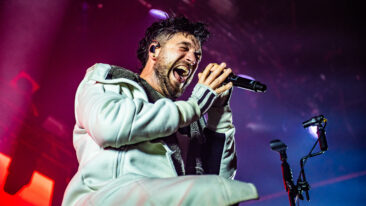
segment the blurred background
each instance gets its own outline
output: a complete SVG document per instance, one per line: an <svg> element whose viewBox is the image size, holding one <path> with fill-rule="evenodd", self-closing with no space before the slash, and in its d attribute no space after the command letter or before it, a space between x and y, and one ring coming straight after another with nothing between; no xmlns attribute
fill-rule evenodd
<svg viewBox="0 0 366 206"><path fill-rule="evenodd" d="M164 11L170 15L184 15L193 20L199 20L208 24L211 34L209 41L203 47L203 59L200 65L201 70L210 62L225 62L238 74L247 75L268 85L267 93L255 93L235 88L231 101L235 124L238 159L238 168L236 179L254 183L262 199L240 204L258 206L266 205L281 206L289 204L282 180L280 155L269 148L269 141L279 139L288 145L287 155L296 180L299 173L299 159L309 152L316 139L301 123L316 115L322 114L328 119L327 134L329 150L322 155L309 159L305 168L307 179L311 187L310 202L302 201L300 205L361 205L366 199L364 188L366 184L366 128L365 63L364 52L365 22L362 17L362 5L356 1L323 0L315 1L279 0L275 1L263 0L252 1L244 0L95 0L0 0L0 205L60 205L65 188L78 166L72 143L72 130L75 122L73 106L75 91L87 68L96 63L105 63L122 66L138 73L140 65L136 57L138 43L151 23L164 17ZM195 81L182 99L188 97Z"/></svg>

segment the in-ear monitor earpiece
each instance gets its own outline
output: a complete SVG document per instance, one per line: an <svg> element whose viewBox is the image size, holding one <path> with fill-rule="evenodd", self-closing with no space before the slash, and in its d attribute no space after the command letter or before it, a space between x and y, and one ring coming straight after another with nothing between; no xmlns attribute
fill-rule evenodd
<svg viewBox="0 0 366 206"><path fill-rule="evenodd" d="M154 45L153 44L150 48L150 52L155 53L156 46Z"/></svg>

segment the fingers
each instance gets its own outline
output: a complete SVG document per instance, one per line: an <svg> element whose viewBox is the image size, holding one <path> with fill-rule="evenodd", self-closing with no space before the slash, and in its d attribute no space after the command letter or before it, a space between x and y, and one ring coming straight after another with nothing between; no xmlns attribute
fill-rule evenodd
<svg viewBox="0 0 366 206"><path fill-rule="evenodd" d="M224 71L219 75L221 76L216 77L216 79L209 85L211 85L213 89L215 89L220 86L222 85L222 84L230 74L232 71L229 67L228 69L224 69Z"/></svg>
<svg viewBox="0 0 366 206"><path fill-rule="evenodd" d="M216 93L219 94L223 93L228 90L232 88L233 85L232 82L229 82L229 83L222 86L216 89L215 90Z"/></svg>
<svg viewBox="0 0 366 206"><path fill-rule="evenodd" d="M218 77L216 76L219 76L226 67L226 63L221 63L220 65L216 64L214 64L214 65L210 70L211 72L207 78L206 77L205 83L209 85Z"/></svg>
<svg viewBox="0 0 366 206"><path fill-rule="evenodd" d="M198 74L199 79L199 83L205 84L204 83L212 68L213 67L217 64L211 63L207 65L203 72Z"/></svg>
<svg viewBox="0 0 366 206"><path fill-rule="evenodd" d="M227 84L223 86L222 85L224 81L225 81L232 71L230 68L226 68L226 63L221 63L220 65L215 63L210 63L204 70L203 72L199 73L198 72L199 83L209 86L210 88L214 90L219 94L223 92L224 92L232 87L232 84Z"/></svg>

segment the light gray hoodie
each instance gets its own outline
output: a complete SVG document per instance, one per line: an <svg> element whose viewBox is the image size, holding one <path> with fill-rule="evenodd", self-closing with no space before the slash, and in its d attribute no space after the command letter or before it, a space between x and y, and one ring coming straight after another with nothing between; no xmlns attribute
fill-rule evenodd
<svg viewBox="0 0 366 206"><path fill-rule="evenodd" d="M73 141L79 163L78 171L69 183L64 196L63 205L227 205L233 204L241 201L258 198L256 188L250 183L245 183L233 180L236 169L235 146L234 135L235 129L232 123L231 111L229 105L216 108L213 104L218 95L208 87L199 84L195 87L191 97L186 101L173 101L164 97L150 104L145 90L136 82L126 78L106 79L111 67L107 64L96 64L87 70L87 74L78 87L75 100L75 112L76 122ZM208 116L207 128L214 132L224 134L225 138L221 158L218 175L210 175L178 176L171 157L174 152L159 138L171 135L180 128L188 125L197 120L206 112Z"/></svg>

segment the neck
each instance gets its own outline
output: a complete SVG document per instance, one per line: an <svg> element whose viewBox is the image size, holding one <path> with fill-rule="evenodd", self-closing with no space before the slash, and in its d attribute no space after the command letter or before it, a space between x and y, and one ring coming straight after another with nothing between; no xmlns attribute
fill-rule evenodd
<svg viewBox="0 0 366 206"><path fill-rule="evenodd" d="M148 62L141 72L140 77L146 81L150 86L162 95L165 96L160 85L158 78L156 76L152 65Z"/></svg>

